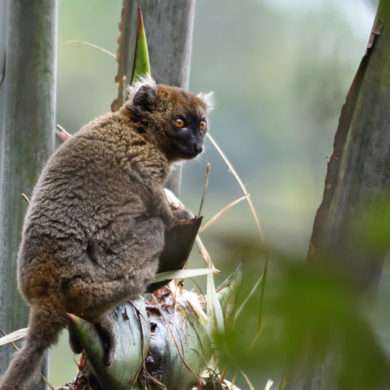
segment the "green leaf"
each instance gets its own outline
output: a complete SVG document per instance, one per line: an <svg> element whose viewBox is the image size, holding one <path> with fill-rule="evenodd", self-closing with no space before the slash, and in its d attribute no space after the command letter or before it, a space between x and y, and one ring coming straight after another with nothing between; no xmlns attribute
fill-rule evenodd
<svg viewBox="0 0 390 390"><path fill-rule="evenodd" d="M134 63L134 68L133 73L130 85L141 78L151 74L151 69L149 56L149 52L146 34L144 24L142 11L139 5L138 8L138 16L137 21L138 25L137 30L137 34L136 49Z"/></svg>

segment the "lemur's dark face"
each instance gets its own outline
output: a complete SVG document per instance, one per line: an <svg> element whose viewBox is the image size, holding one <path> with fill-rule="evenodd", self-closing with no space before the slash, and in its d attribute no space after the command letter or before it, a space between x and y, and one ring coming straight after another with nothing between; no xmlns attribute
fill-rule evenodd
<svg viewBox="0 0 390 390"><path fill-rule="evenodd" d="M208 106L206 100L201 97L195 96L191 92L175 87L164 85L153 86L145 85L138 89L128 107L132 114L133 119L140 124L139 131L158 145L170 161L175 161L183 159L191 159L200 154L203 150L204 139L208 126L208 120L207 116Z"/></svg>
<svg viewBox="0 0 390 390"><path fill-rule="evenodd" d="M203 103L197 98L191 94L182 90L177 90L168 98L170 109L166 110L168 120L165 126L165 135L167 138L171 153L180 159L190 159L195 157L203 151L203 145L204 139L207 129L207 121L206 110Z"/></svg>

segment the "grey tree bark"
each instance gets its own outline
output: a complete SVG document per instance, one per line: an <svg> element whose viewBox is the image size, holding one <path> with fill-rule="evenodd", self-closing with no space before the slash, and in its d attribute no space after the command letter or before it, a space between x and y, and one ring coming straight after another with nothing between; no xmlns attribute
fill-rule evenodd
<svg viewBox="0 0 390 390"><path fill-rule="evenodd" d="M338 130L335 137L333 154L329 162L323 198L315 219L309 254L309 261L325 261L341 271L364 291L373 289L378 283L386 253L379 250L372 251L360 243L364 240L355 233L354 225L361 211L370 207L374 201L390 187L390 111L389 107L390 93L390 7L385 0L381 0L377 16L366 53L362 60L341 113ZM283 388L288 390L303 389L330 390L339 388L331 379L331 369L338 356L334 354L329 354L318 371L311 374L303 372L293 374Z"/></svg>
<svg viewBox="0 0 390 390"><path fill-rule="evenodd" d="M192 49L192 40L195 11L195 0L176 0L166 1L142 0L141 3L145 18L145 26L148 37L150 52L150 57L153 74L157 82L188 88L189 84ZM180 193L182 168L176 168L169 178L168 187L173 190L176 194Z"/></svg>
<svg viewBox="0 0 390 390"><path fill-rule="evenodd" d="M0 164L0 329L6 333L27 326L27 309L17 290L16 281L16 257L26 205L20 194L24 193L29 195L45 162L54 148L55 108L57 10L57 0L1 0L0 5L0 141L1 149ZM4 372L8 365L12 352L12 347L0 349L0 372ZM41 384L36 389L42 389L46 387Z"/></svg>
<svg viewBox="0 0 390 390"><path fill-rule="evenodd" d="M157 82L169 84L187 88L189 84L191 56L192 52L192 40L195 11L195 0L172 0L168 1L154 0L140 0L139 3L142 9L148 41L152 73ZM124 0L122 17L124 46L123 50L122 65L128 81L131 79L136 35L136 13L137 2L133 0ZM178 194L180 189L181 169L176 169L170 177L168 187Z"/></svg>
<svg viewBox="0 0 390 390"><path fill-rule="evenodd" d="M361 211L366 209L390 186L390 112L388 104L390 96L390 86L388 80L390 73L390 10L382 0L375 22L366 53L362 60L341 113L338 130L335 137L333 154L329 162L323 198L315 219L309 254L309 259L315 259L322 255L337 266L363 289L375 287L380 277L385 253L370 250L360 245L359 238L354 230L355 223Z"/></svg>

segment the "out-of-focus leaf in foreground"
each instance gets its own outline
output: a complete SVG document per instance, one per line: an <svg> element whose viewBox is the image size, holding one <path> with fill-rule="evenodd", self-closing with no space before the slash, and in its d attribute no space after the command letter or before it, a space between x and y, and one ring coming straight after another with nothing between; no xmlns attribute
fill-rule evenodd
<svg viewBox="0 0 390 390"><path fill-rule="evenodd" d="M227 320L225 333L215 335L216 345L223 365L232 369L244 369L266 374L273 370L291 370L295 369L312 371L324 360L327 353L332 352L336 357L333 369L334 381L343 389L373 389L388 382L389 361L365 315L363 298L359 292L343 278L327 269L323 265L305 262L301 259L290 259L271 252L271 271L268 279L260 332L257 332L259 321L259 294L253 294L236 320ZM254 275L260 275L262 268L259 260L262 255L261 250L252 245L252 249L242 251L248 256L245 260L243 282L237 289L247 291L255 279ZM236 247L251 247L235 242ZM234 244L230 242L227 247Z"/></svg>
<svg viewBox="0 0 390 390"><path fill-rule="evenodd" d="M385 252L390 250L390 194L386 194L375 201L372 205L365 207L363 212L359 213L356 218L355 227L356 240L361 245L366 245L372 251L379 252L377 251Z"/></svg>

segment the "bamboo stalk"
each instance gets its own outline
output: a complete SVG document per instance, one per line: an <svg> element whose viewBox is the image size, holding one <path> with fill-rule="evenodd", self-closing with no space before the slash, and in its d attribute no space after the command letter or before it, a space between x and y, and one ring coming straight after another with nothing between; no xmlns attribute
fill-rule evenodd
<svg viewBox="0 0 390 390"><path fill-rule="evenodd" d="M27 326L27 309L17 290L16 281L16 260L21 229L27 204L20 196L25 192L29 195L46 160L54 149L55 103L57 16L57 0L13 0L0 2L0 80L0 158L0 240L1 244L0 261L0 327L7 332ZM0 353L0 372L4 372L13 352L11 348L1 348ZM40 384L35 389L43 389L46 385Z"/></svg>

